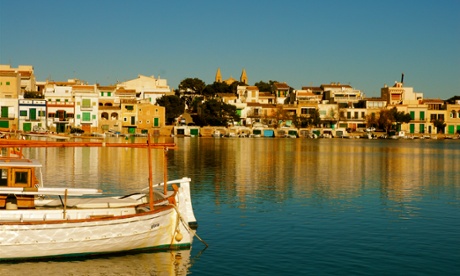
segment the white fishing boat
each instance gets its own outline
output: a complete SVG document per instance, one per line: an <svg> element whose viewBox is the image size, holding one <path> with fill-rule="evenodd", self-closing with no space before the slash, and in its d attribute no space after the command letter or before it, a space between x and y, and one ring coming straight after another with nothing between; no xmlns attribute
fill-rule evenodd
<svg viewBox="0 0 460 276"><path fill-rule="evenodd" d="M190 177L168 182L165 175L163 183L153 185L152 180L152 169L149 167L149 180L148 187L139 193L116 197L102 196L102 191L97 189L44 187L41 171L42 165L36 160L22 157L17 145L22 145L26 141L5 144L5 141L0 141L2 152L0 159L0 260L8 260L84 256L89 255L141 251L190 248L194 237L197 225L192 206L190 190ZM151 150L150 140L147 144L149 163L151 167ZM163 144L165 151L171 144ZM31 146L39 147L41 143L35 143Z"/></svg>

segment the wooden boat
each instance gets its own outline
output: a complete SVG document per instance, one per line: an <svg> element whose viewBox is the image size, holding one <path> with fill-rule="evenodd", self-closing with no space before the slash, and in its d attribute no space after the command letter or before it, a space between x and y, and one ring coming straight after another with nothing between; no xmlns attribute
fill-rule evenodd
<svg viewBox="0 0 460 276"><path fill-rule="evenodd" d="M102 191L95 189L85 189L44 187L41 172L42 164L36 160L23 158L19 147L64 146L112 146L105 143L46 142L46 141L1 140L0 177L0 260L8 260L84 256L89 255L139 251L190 248L194 237L197 225L192 206L190 190L190 178L171 181L166 180L166 159L164 183L152 184L152 170L150 165L149 174L148 192L114 197L101 196ZM147 144L134 144L134 147L146 147L148 151L149 164L151 164L151 148L174 148L174 144L159 144L151 145L149 138Z"/></svg>

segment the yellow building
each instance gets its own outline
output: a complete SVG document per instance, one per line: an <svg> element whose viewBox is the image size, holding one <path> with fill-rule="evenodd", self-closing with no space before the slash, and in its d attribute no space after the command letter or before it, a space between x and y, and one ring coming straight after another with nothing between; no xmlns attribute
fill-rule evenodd
<svg viewBox="0 0 460 276"><path fill-rule="evenodd" d="M458 101L454 104L447 104L446 107L446 111L447 115L445 119L446 127L446 134L452 135L455 134L460 134L460 100L456 100Z"/></svg>
<svg viewBox="0 0 460 276"><path fill-rule="evenodd" d="M18 98L21 93L21 77L20 73L16 71L6 70L0 70L0 107L1 111L0 118L0 129L7 130L18 130Z"/></svg>
<svg viewBox="0 0 460 276"><path fill-rule="evenodd" d="M160 133L160 128L165 126L165 107L161 106L155 105L150 104L150 102L143 100L145 101L140 101L137 105L137 111L138 119L137 123L138 133L146 133L153 134L157 137Z"/></svg>
<svg viewBox="0 0 460 276"><path fill-rule="evenodd" d="M238 81L232 77L229 78L225 80L222 79L222 76L220 68L218 68L216 74L215 78L215 82L221 83L224 82L228 85L230 85L235 82ZM245 69L243 69L240 78L239 82L246 84L248 83L248 80L247 75Z"/></svg>

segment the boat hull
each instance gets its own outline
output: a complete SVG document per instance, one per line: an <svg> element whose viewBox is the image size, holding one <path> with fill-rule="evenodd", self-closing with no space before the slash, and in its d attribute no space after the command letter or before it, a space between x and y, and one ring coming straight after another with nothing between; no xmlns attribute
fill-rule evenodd
<svg viewBox="0 0 460 276"><path fill-rule="evenodd" d="M181 220L175 208L171 207L162 207L164 210L119 217L81 220L36 222L0 223L0 260L61 257L79 256L141 250L152 250L190 248L193 237L192 230Z"/></svg>

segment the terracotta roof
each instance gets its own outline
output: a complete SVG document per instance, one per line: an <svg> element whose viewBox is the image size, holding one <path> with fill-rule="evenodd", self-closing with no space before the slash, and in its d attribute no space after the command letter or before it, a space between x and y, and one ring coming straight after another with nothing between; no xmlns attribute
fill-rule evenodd
<svg viewBox="0 0 460 276"><path fill-rule="evenodd" d="M248 86L247 85L246 90L259 90L257 86Z"/></svg>
<svg viewBox="0 0 460 276"><path fill-rule="evenodd" d="M274 86L278 89L288 89L290 88L289 85L288 85L285 83L274 83Z"/></svg>
<svg viewBox="0 0 460 276"><path fill-rule="evenodd" d="M336 83L333 83L329 84L322 84L321 87L324 88L326 87L331 88L339 88L343 87L352 88L351 86L347 84Z"/></svg>
<svg viewBox="0 0 460 276"><path fill-rule="evenodd" d="M305 97L310 96L317 96L317 95L311 92L305 91L297 91L297 97L301 96Z"/></svg>
<svg viewBox="0 0 460 276"><path fill-rule="evenodd" d="M425 99L427 98L423 99L423 103L439 103L443 104L444 102L443 100L439 99Z"/></svg>
<svg viewBox="0 0 460 276"><path fill-rule="evenodd" d="M259 92L259 98L262 97L273 97L274 99L275 95L271 94L273 93L267 92Z"/></svg>
<svg viewBox="0 0 460 276"><path fill-rule="evenodd" d="M322 91L324 90L320 87L304 86L302 86L302 90L307 90L318 91Z"/></svg>

